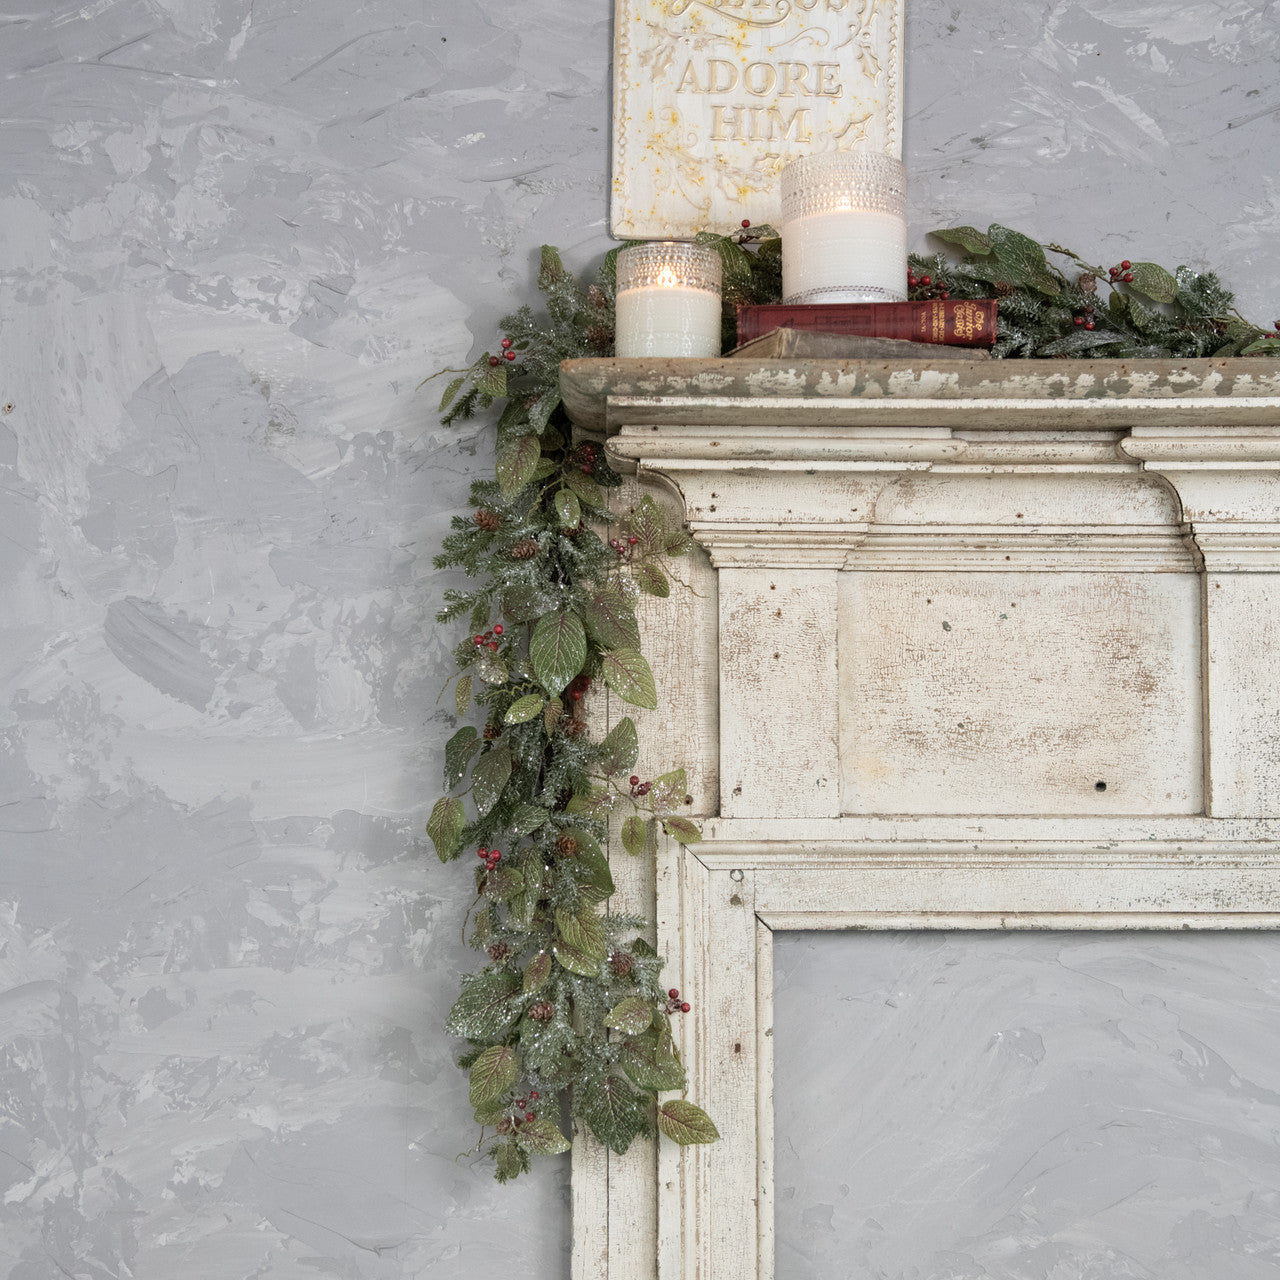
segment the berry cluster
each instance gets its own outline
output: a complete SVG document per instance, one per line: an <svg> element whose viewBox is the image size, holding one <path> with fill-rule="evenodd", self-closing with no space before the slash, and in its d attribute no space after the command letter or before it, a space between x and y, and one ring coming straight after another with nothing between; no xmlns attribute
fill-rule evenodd
<svg viewBox="0 0 1280 1280"><path fill-rule="evenodd" d="M637 775L631 775L629 779L630 793L633 798L638 798L647 795L651 789L652 785L650 781L641 781Z"/></svg>
<svg viewBox="0 0 1280 1280"><path fill-rule="evenodd" d="M579 446L573 453L570 460L576 465L583 474L591 474L594 469L597 456L597 447L594 443L588 442Z"/></svg>
<svg viewBox="0 0 1280 1280"><path fill-rule="evenodd" d="M1087 330L1094 330L1096 326L1094 315L1095 310L1093 304L1087 304L1084 313L1074 316L1074 324Z"/></svg>
<svg viewBox="0 0 1280 1280"><path fill-rule="evenodd" d="M691 1011L691 1006L689 1002L680 1000L680 993L678 988L671 988L668 993L669 1000L668 1005L668 1011L673 1013L678 1012L683 1013L687 1013Z"/></svg>
<svg viewBox="0 0 1280 1280"><path fill-rule="evenodd" d="M497 624L484 633L475 635L472 640L477 648L486 647L496 653L500 647L498 638L502 636L504 628L501 624Z"/></svg>
<svg viewBox="0 0 1280 1280"><path fill-rule="evenodd" d="M633 554L633 550L640 540L633 534L624 541L616 538L609 540L609 546L613 549L620 560L630 560Z"/></svg>
<svg viewBox="0 0 1280 1280"><path fill-rule="evenodd" d="M540 1099L538 1091L534 1090L529 1093L528 1097L517 1097L512 1104L512 1115L500 1121L496 1127L499 1134L506 1135L518 1128L522 1122L527 1123L533 1122L536 1118L536 1114L531 1105Z"/></svg>
<svg viewBox="0 0 1280 1280"><path fill-rule="evenodd" d="M1132 264L1130 260L1126 259L1119 263L1109 268L1109 275L1112 283L1121 282L1132 283L1134 277L1131 270Z"/></svg>
<svg viewBox="0 0 1280 1280"><path fill-rule="evenodd" d="M501 851L495 849L491 850L481 845L477 850L477 857L483 861L486 870L491 872L495 870L502 857Z"/></svg>
<svg viewBox="0 0 1280 1280"><path fill-rule="evenodd" d="M516 360L517 354L513 349L513 340L509 337L505 337L501 340L502 356L492 355L488 358L488 364L492 367L498 366L502 361L502 359L512 362Z"/></svg>
<svg viewBox="0 0 1280 1280"><path fill-rule="evenodd" d="M928 274L917 277L913 272L909 271L907 281L909 289L913 289L924 292L915 300L926 300L933 299L948 300L950 296L948 283L940 279L936 281Z"/></svg>
<svg viewBox="0 0 1280 1280"><path fill-rule="evenodd" d="M592 682L590 677L581 673L567 685L566 691L570 699L575 703L580 702L590 687Z"/></svg>

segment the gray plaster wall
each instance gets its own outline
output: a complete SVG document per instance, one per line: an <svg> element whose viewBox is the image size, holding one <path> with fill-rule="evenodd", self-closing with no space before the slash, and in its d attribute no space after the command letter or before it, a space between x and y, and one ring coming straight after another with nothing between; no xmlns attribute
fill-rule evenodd
<svg viewBox="0 0 1280 1280"><path fill-rule="evenodd" d="M525 297L538 244L552 240L580 267L607 249L610 10L605 0L451 0L86 0L85 4L0 0L0 1201L0 1274L15 1279L250 1280L551 1279L565 1274L569 1235L564 1161L503 1190L461 1153L472 1140L464 1086L439 1027L468 954L459 943L467 877L434 862L421 833L451 719L438 703L451 643L431 623L445 580L429 563L442 532L492 458L483 426L441 431L419 379L493 342L497 318ZM1038 3L908 1L907 85L913 228L996 218L1099 256L1218 263L1254 317L1280 316L1278 5L1230 0ZM821 1048L829 1033L817 1022L780 1047L780 1059ZM793 980L815 994L828 979L818 961ZM983 969L960 948L960 980Z"/></svg>

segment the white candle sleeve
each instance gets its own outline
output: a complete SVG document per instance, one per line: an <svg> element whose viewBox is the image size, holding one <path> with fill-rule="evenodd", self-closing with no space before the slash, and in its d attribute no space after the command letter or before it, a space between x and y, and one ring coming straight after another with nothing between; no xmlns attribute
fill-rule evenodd
<svg viewBox="0 0 1280 1280"><path fill-rule="evenodd" d="M615 353L623 357L698 357L719 356L721 349L721 264L718 252L701 246L675 242L658 242L631 247L620 252L617 261L616 330Z"/></svg>

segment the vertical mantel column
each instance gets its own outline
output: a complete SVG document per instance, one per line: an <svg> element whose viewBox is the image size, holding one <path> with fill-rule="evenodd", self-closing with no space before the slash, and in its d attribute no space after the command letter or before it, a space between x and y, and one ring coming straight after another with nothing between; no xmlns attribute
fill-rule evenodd
<svg viewBox="0 0 1280 1280"><path fill-rule="evenodd" d="M1193 428L1137 427L1120 449L1166 479L1176 491L1203 561L1204 679L1206 710L1206 813L1217 818L1258 818L1280 814L1280 676L1275 659L1280 637L1280 427L1254 426L1197 431Z"/></svg>

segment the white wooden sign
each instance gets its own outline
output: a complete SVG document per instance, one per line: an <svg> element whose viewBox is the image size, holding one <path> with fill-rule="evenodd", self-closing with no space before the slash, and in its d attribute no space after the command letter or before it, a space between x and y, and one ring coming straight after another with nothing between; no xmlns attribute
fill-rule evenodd
<svg viewBox="0 0 1280 1280"><path fill-rule="evenodd" d="M778 175L787 158L812 151L861 148L901 155L903 0L617 0L615 33L612 232L617 238L687 238L701 230L729 231L744 220L776 223L780 212Z"/></svg>
<svg viewBox="0 0 1280 1280"><path fill-rule="evenodd" d="M694 591L647 604L642 626L666 704L637 716L649 771L686 763L703 843L660 850L656 872L641 859L610 857L622 911L656 912L658 945L694 1011L675 1022L693 1100L713 1114L723 1139L707 1147L642 1146L615 1158L580 1134L574 1154L574 1280L773 1280L772 932L779 929L1280 929L1280 682L1273 651L1280 624L1280 368L1264 361L919 363L881 361L584 361L567 364L561 378L569 413L586 428L608 427L613 464L636 473L623 502L647 490L680 504L705 555L687 569Z"/></svg>

